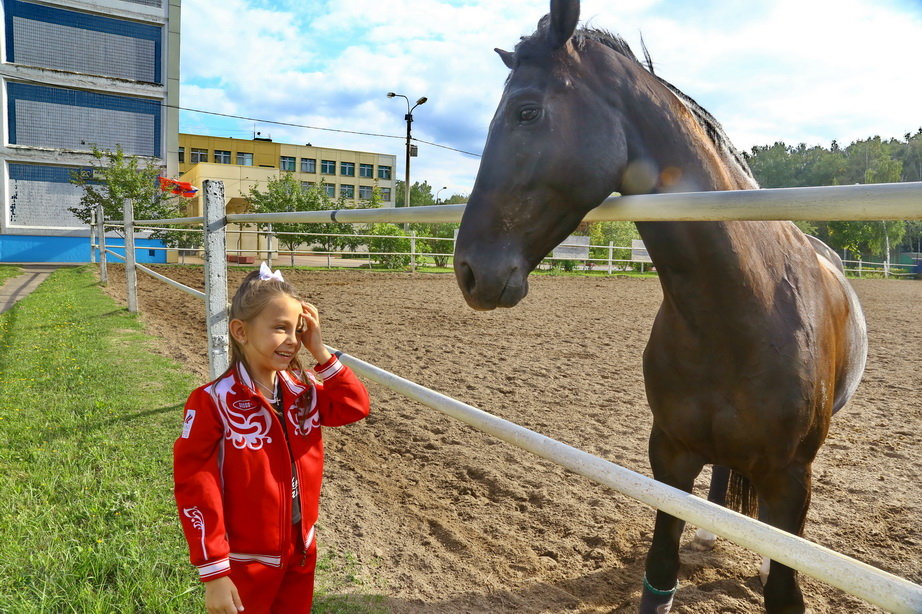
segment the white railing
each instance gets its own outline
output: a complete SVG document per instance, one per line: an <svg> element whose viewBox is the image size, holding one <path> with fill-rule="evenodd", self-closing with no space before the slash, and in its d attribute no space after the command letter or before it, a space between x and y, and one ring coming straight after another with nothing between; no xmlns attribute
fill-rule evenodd
<svg viewBox="0 0 922 614"><path fill-rule="evenodd" d="M837 587L891 612L913 614L922 613L922 586L913 583L793 535L708 502L494 416L342 353L340 359L361 375L524 449L684 520ZM592 221L623 219L635 220L776 219L922 219L922 183L860 186L642 196L611 199L586 217ZM373 221L438 223L459 221L458 205L409 209L361 210L291 214L225 214L223 182L206 180L203 187L206 216L194 219L203 224L205 235L205 293L191 292L206 301L210 371L214 379L228 367L227 340L227 279L225 229L228 222L343 222L366 223ZM101 211L96 218L101 277L105 283L106 254L117 255L106 248ZM136 269L133 250L126 239L126 271ZM191 218L171 220L145 220L145 224L189 224ZM130 204L125 204L126 238L132 227ZM137 291L129 288L129 309ZM382 219L381 213L391 214L389 219ZM804 210L794 210L799 201ZM827 199L838 199L835 205Z"/></svg>

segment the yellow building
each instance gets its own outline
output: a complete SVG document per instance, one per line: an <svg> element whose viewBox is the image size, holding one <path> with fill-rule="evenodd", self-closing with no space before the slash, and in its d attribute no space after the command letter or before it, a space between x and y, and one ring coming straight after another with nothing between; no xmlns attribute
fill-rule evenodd
<svg viewBox="0 0 922 614"><path fill-rule="evenodd" d="M276 178L281 172L291 172L306 187L323 183L330 197L336 199L344 197L348 203L356 205L370 198L373 187L378 186L383 206L394 206L394 175L396 156L387 154L280 143L258 138L250 140L179 133L179 171L182 176L199 163L235 166L252 169L275 169ZM228 197L245 196L246 192L234 194L225 185L225 192ZM265 177L261 172L252 176Z"/></svg>
<svg viewBox="0 0 922 614"><path fill-rule="evenodd" d="M254 186L264 190L270 178L279 178L283 172L291 172L305 188L322 184L331 198L345 198L347 205L357 206L371 197L373 187L378 186L382 206L394 207L394 170L396 159L394 155L278 143L265 139L249 140L179 133L179 163L180 179L200 188L204 179L221 180L224 184L227 213L245 212L247 204L246 197ZM265 252L255 253L251 250L267 250L265 235L255 235L256 225L241 225L229 225L227 229L227 248L230 255L252 256L258 259L269 257ZM188 200L186 215L203 216L202 192ZM169 254L169 260L175 261L175 255Z"/></svg>

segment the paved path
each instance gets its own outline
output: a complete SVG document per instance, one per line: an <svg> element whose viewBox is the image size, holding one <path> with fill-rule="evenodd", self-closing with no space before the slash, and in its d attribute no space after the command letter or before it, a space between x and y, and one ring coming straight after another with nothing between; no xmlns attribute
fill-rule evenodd
<svg viewBox="0 0 922 614"><path fill-rule="evenodd" d="M29 294L43 282L52 272L65 265L47 264L24 264L19 266L23 269L23 273L19 276L7 279L0 289L0 313L6 312L17 302Z"/></svg>

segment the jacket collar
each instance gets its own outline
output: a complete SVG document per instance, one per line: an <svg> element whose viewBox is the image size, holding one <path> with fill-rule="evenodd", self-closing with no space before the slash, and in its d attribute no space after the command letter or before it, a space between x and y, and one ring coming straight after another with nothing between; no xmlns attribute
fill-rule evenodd
<svg viewBox="0 0 922 614"><path fill-rule="evenodd" d="M307 383L303 382L293 373L289 371L281 371L277 372L278 378L282 383L282 391L285 408L290 407L293 401L307 392L312 386L311 377L307 375ZM233 368L234 377L236 382L246 388L248 393L254 397L261 397L258 391L255 381L242 362L236 362Z"/></svg>

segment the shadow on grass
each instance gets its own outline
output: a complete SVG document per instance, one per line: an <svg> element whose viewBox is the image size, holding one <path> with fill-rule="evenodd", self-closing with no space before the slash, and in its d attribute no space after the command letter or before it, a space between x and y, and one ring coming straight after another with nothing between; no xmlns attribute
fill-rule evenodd
<svg viewBox="0 0 922 614"><path fill-rule="evenodd" d="M63 426L50 429L44 435L48 441L59 439L77 434L80 435L86 435L113 426L127 424L140 419L173 411L181 410L184 406L184 402L173 405L126 414L88 424L80 424Z"/></svg>

